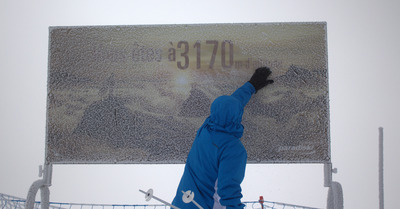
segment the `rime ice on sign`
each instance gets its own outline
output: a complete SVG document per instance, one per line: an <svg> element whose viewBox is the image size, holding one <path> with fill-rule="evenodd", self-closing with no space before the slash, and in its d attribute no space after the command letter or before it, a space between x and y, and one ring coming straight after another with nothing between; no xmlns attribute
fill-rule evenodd
<svg viewBox="0 0 400 209"><path fill-rule="evenodd" d="M245 132L242 141L248 151L248 163L281 163L330 162L329 143L329 124L326 31L326 23L272 23L268 24L222 24L188 25L125 26L73 27L51 27L50 33L46 157L47 163L184 163L197 130L208 115L211 103L218 96L231 93L248 80L256 68L267 65L272 69L275 83L260 91L252 98L246 107L243 122Z"/></svg>

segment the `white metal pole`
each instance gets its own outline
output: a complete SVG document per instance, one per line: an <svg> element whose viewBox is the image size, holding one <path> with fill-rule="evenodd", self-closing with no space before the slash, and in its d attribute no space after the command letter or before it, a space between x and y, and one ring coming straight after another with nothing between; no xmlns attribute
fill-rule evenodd
<svg viewBox="0 0 400 209"><path fill-rule="evenodd" d="M153 195L153 190L151 189L148 190L148 192L146 192L142 190L139 189L140 192L146 195L145 198L146 196L146 201L148 201L152 199L154 199L166 205L175 209L181 209L177 207L157 197Z"/></svg>
<svg viewBox="0 0 400 209"><path fill-rule="evenodd" d="M383 163L383 129L381 126L379 129L379 209L384 209L384 188Z"/></svg>

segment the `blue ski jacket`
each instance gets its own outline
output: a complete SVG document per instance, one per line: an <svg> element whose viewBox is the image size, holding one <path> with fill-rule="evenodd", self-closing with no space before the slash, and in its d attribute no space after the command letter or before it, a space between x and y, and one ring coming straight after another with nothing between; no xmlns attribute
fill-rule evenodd
<svg viewBox="0 0 400 209"><path fill-rule="evenodd" d="M242 116L245 106L256 91L252 84L247 82L230 96L221 96L214 100L211 106L210 116L205 121L198 131L186 161L184 172L178 187L177 192L172 204L182 209L197 209L198 207L192 202L188 203L184 203L182 199L183 192L190 190L194 193L194 199L199 205L205 209L220 208L225 208L234 209L245 207L241 202L242 195L240 185L244 178L247 159L247 153L243 145L240 140L243 134Z"/></svg>

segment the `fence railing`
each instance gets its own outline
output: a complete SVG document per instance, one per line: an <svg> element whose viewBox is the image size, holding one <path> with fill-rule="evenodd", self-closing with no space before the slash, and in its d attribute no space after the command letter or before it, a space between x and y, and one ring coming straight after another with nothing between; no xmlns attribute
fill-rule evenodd
<svg viewBox="0 0 400 209"><path fill-rule="evenodd" d="M94 204L72 203L66 203L50 202L49 209L169 209L169 207L165 205L161 204L151 204L147 205L133 204ZM263 205L258 201L248 201L244 203L247 209L317 209L317 208L295 205L283 203L268 201L263 201ZM26 200L24 199L0 193L0 209L25 209ZM40 202L35 202L34 209L41 209Z"/></svg>

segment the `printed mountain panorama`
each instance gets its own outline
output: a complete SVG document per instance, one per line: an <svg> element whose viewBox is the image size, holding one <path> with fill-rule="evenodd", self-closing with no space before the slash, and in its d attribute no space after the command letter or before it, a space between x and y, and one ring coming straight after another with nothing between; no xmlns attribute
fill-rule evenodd
<svg viewBox="0 0 400 209"><path fill-rule="evenodd" d="M63 132L55 127L49 127L49 143L62 145L48 153L52 159L58 162L74 160L80 162L85 162L89 159L101 162L117 163L129 162L148 163L152 162L171 163L183 163L187 155L197 130L209 113L209 108L213 99L209 94L206 86L196 86L190 90L190 94L186 99L178 98L180 105L173 114L167 114L148 103L144 97L131 98L116 94L112 86L108 86L97 90L103 94L102 100L94 101L84 107L86 100L82 98L78 100L81 104L70 104L66 101L62 105L70 112L83 111L82 116L71 132ZM326 70L314 71L291 66L284 75L274 78L275 83L268 87L274 91L266 93L267 100L261 95L261 91L254 96L246 107L243 122L245 132L242 141L248 151L250 164L268 161L280 161L283 152L287 160L295 160L300 156L311 160L316 159L328 151L319 149L314 146L326 147L327 112L328 100L326 93L318 95L303 93L310 89L317 89L322 86L326 86ZM50 98L49 104L57 103L54 98ZM108 89L105 93L104 88Z"/></svg>

